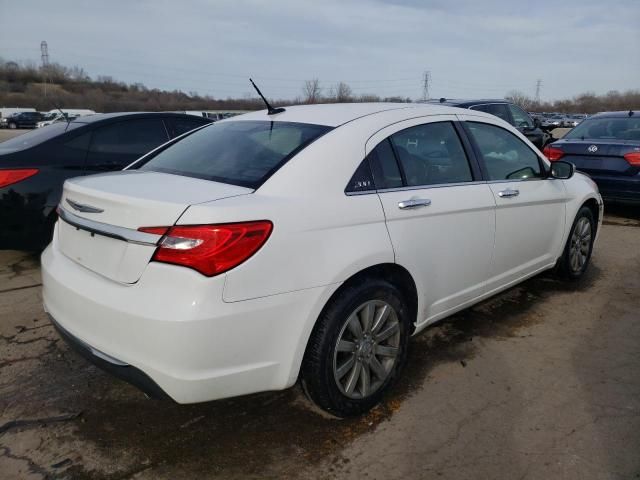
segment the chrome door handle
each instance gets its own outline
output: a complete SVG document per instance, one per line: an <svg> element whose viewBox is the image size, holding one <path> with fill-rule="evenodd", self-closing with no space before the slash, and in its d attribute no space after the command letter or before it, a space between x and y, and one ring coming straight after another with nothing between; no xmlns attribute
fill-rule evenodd
<svg viewBox="0 0 640 480"><path fill-rule="evenodd" d="M430 199L413 198L408 200L402 201L397 204L400 209L410 209L423 207L428 206L432 203Z"/></svg>
<svg viewBox="0 0 640 480"><path fill-rule="evenodd" d="M515 189L508 189L498 192L499 197L506 198L515 197L519 195L519 190Z"/></svg>

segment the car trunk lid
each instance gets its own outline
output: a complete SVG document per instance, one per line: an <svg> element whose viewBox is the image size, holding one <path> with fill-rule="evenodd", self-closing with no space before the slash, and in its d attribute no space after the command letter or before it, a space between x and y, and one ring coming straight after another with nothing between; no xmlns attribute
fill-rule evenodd
<svg viewBox="0 0 640 480"><path fill-rule="evenodd" d="M638 167L632 167L623 156L638 149L638 142L619 140L571 140L562 140L554 143L553 146L561 149L564 153L563 160L573 163L577 169L589 174L630 176L635 175L638 171Z"/></svg>
<svg viewBox="0 0 640 480"><path fill-rule="evenodd" d="M143 234L137 230L141 227L172 226L190 205L251 193L252 189L205 180L156 172L131 170L73 179L66 182L60 204L61 212L57 235L58 246L62 253L75 262L100 275L122 283L135 283L140 277L156 249L155 243L160 237L156 235Z"/></svg>

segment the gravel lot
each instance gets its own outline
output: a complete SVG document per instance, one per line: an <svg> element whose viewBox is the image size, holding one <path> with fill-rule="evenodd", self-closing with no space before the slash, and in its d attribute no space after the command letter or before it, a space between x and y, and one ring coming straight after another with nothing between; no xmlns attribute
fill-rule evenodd
<svg viewBox="0 0 640 480"><path fill-rule="evenodd" d="M589 273L579 284L561 282L548 275L539 276L489 301L461 313L413 339L408 370L392 396L366 417L346 421L329 418L310 407L298 388L188 407L147 399L135 389L92 367L60 341L42 311L38 257L13 251L0 252L0 470L2 479L73 478L111 479L246 478L386 478L489 478L640 479L640 249L640 216L637 210L619 210L607 216Z"/></svg>

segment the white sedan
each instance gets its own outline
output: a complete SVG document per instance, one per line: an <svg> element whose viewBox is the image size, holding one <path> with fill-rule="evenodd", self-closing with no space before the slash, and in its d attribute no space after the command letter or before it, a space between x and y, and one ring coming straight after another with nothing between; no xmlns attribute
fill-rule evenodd
<svg viewBox="0 0 640 480"><path fill-rule="evenodd" d="M319 406L338 416L358 415L375 405L398 377L406 360L409 337L435 322L554 266L566 276L578 279L586 270L602 219L602 200L594 183L565 162L549 162L521 133L497 117L480 112L441 106L384 103L298 106L279 111L250 113L198 129L147 154L124 171L66 181L53 240L42 256L44 306L62 336L93 361L151 393L189 403L290 387L300 378L306 392Z"/></svg>

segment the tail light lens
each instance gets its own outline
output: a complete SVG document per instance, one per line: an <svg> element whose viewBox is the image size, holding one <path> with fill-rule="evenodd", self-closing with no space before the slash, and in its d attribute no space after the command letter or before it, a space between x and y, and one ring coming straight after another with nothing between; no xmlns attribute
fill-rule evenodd
<svg viewBox="0 0 640 480"><path fill-rule="evenodd" d="M161 227L143 227L138 230L148 233L163 235L151 261L173 264L191 268L207 276L214 276L229 270L241 264L258 251L270 236L273 226L270 221L255 221L229 224Z"/></svg>
<svg viewBox="0 0 640 480"><path fill-rule="evenodd" d="M624 155L625 160L632 166L639 167L640 167L640 152L631 152Z"/></svg>
<svg viewBox="0 0 640 480"><path fill-rule="evenodd" d="M30 177L38 173L38 169L5 169L0 171L0 188L8 186L17 183Z"/></svg>
<svg viewBox="0 0 640 480"><path fill-rule="evenodd" d="M549 145L544 148L543 153L550 161L556 161L561 159L564 155L564 151L556 147L554 147Z"/></svg>

